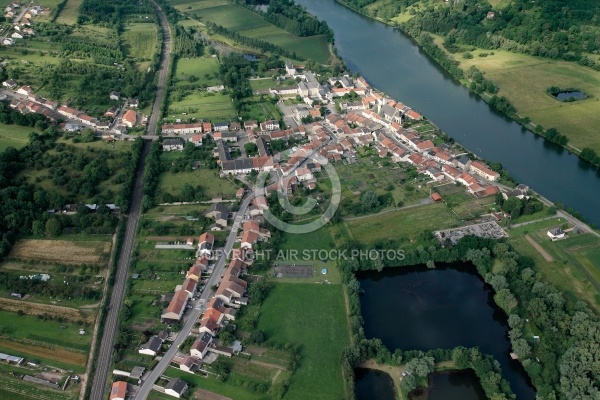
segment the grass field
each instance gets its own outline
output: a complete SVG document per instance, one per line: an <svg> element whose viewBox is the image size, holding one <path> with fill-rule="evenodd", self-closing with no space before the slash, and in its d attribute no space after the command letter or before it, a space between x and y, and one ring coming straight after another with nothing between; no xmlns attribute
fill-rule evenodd
<svg viewBox="0 0 600 400"><path fill-rule="evenodd" d="M79 15L79 9L83 1L84 0L67 0L65 7L62 10L56 20L56 23L72 25L77 23L78 13Z"/></svg>
<svg viewBox="0 0 600 400"><path fill-rule="evenodd" d="M419 235L424 232L430 232L435 230L455 227L459 225L459 221L455 214L453 213L443 204L432 204L370 216L364 218L349 220L346 221L347 226L350 231L353 238L363 244L373 244L379 240L395 240L409 244L417 242Z"/></svg>
<svg viewBox="0 0 600 400"><path fill-rule="evenodd" d="M210 93L197 91L186 96L183 100L170 103L168 114L170 118L180 118L183 113L186 113L186 118L204 119L217 122L223 120L236 119L237 115L232 102L231 98L227 95L219 93Z"/></svg>
<svg viewBox="0 0 600 400"><path fill-rule="evenodd" d="M17 241L9 253L9 257L19 259L35 260L66 264L80 264L84 263L91 264L100 263L106 260L110 250L110 242L100 241L84 241L76 242L61 240L48 240L22 239Z"/></svg>
<svg viewBox="0 0 600 400"><path fill-rule="evenodd" d="M20 148L28 144L28 139L30 132L40 132L36 128L16 125L12 125L0 124L0 151L2 151L9 147Z"/></svg>
<svg viewBox="0 0 600 400"><path fill-rule="evenodd" d="M190 383L194 384L196 388L200 388L226 396L232 399L257 400L269 400L273 397L268 394L260 394L232 384L224 383L214 378L205 378L198 375L191 375L183 371L172 368L167 370L166 375L173 377L179 377Z"/></svg>
<svg viewBox="0 0 600 400"><path fill-rule="evenodd" d="M195 85L204 85L208 86L221 85L222 83L219 77L219 66L218 59L214 57L204 57L200 58L182 58L177 60L175 77L177 81L176 86L187 85L191 83L189 78L198 80L192 83Z"/></svg>
<svg viewBox="0 0 600 400"><path fill-rule="evenodd" d="M301 346L301 359L298 367L291 377L289 389L284 398L292 400L344 398L342 375L339 362L342 349L349 344L349 337L342 285L290 284L276 284L261 307L258 328L264 331L269 342L280 343L289 343Z"/></svg>
<svg viewBox="0 0 600 400"><path fill-rule="evenodd" d="M569 233L569 238L555 242L551 241L546 234L547 230L554 227L560 226L564 223L564 219L555 218L548 220L534 223L509 230L509 243L521 254L526 255L534 259L536 263L536 270L543 276L544 280L558 287L566 296L570 303L574 303L582 298L600 315L600 273L598 269L600 262L600 238L590 234L579 234ZM546 261L542 255L526 240L525 235L527 235L552 257L553 261Z"/></svg>
<svg viewBox="0 0 600 400"><path fill-rule="evenodd" d="M323 35L307 37L297 37L284 30L269 23L261 16L242 7L223 0L203 0L195 1L178 1L172 2L177 9L200 21L210 21L242 35L266 41L280 46L289 51L294 52L301 56L312 59L321 63L327 63L330 56L329 47Z"/></svg>
<svg viewBox="0 0 600 400"><path fill-rule="evenodd" d="M476 55L484 50L476 50L472 52L475 56L469 60L460 59L461 67L465 70L474 65L484 73L486 78L494 82L500 89L498 95L506 96L516 108L520 115L530 117L534 124L540 124L545 128L555 128L569 137L570 143L577 148L590 147L600 152L600 135L596 128L600 122L600 72L570 62L554 60L499 50L494 51L495 54L483 58ZM546 90L552 86L581 89L592 97L590 98L573 102L562 102L547 94Z"/></svg>
<svg viewBox="0 0 600 400"><path fill-rule="evenodd" d="M151 23L134 23L126 26L122 35L123 43L123 52L125 56L137 59L139 61L147 61L151 60L156 50L157 34L155 25Z"/></svg>
<svg viewBox="0 0 600 400"><path fill-rule="evenodd" d="M14 400L75 400L79 395L73 391L71 387L65 392L48 388L48 387L24 381L14 376L10 376L10 372L15 372L20 374L32 372L25 369L15 369L14 371L9 371L0 373L0 398Z"/></svg>
<svg viewBox="0 0 600 400"><path fill-rule="evenodd" d="M167 192L179 196L182 188L186 183L195 187L199 185L203 188L205 195L210 199L219 196L223 196L223 198L233 198L238 187L233 184L230 180L219 177L217 170L211 170L204 168L200 168L190 172L181 172L174 174L168 171L164 172L160 175L159 183L157 195L160 200L160 193Z"/></svg>

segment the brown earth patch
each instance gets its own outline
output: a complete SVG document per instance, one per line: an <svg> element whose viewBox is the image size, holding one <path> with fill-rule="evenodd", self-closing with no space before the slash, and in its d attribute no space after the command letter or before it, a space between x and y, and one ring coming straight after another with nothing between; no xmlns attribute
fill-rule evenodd
<svg viewBox="0 0 600 400"><path fill-rule="evenodd" d="M2 298L0 298L0 309L13 312L21 311L25 314L30 315L37 316L45 314L58 317L62 317L74 322L79 321L83 321L87 323L92 324L94 321L95 316L93 312L83 312L74 308L29 302L22 300L17 300Z"/></svg>
<svg viewBox="0 0 600 400"><path fill-rule="evenodd" d="M61 362L68 364L80 366L85 366L86 358L85 354L72 351L63 348L53 347L45 347L39 346L29 343L24 343L12 341L3 338L0 339L0 343L3 347L36 357L40 357Z"/></svg>
<svg viewBox="0 0 600 400"><path fill-rule="evenodd" d="M9 258L29 260L35 260L66 264L100 263L110 250L110 242L106 241L73 241L51 240L23 239L16 242L9 254Z"/></svg>
<svg viewBox="0 0 600 400"><path fill-rule="evenodd" d="M232 400L232 399L210 391L203 389L197 389L195 393L195 398L201 400Z"/></svg>
<svg viewBox="0 0 600 400"><path fill-rule="evenodd" d="M554 260L552 256L541 246L532 238L528 235L525 235L526 240L534 247L547 262L553 262Z"/></svg>

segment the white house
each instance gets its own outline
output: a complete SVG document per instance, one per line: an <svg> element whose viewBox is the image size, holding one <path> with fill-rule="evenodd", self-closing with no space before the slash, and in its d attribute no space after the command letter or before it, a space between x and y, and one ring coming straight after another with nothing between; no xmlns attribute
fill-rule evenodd
<svg viewBox="0 0 600 400"><path fill-rule="evenodd" d="M162 145L164 151L183 151L185 142L183 138L179 137L175 137L173 138L167 138L163 140Z"/></svg>
<svg viewBox="0 0 600 400"><path fill-rule="evenodd" d="M157 336L152 336L146 343L142 344L138 350L138 353L152 356L156 356L159 352L161 348L162 344L162 340Z"/></svg>
<svg viewBox="0 0 600 400"><path fill-rule="evenodd" d="M207 332L202 332L190 348L190 352L191 356L200 358L201 360L205 356L209 349L209 346L213 338L211 334Z"/></svg>
<svg viewBox="0 0 600 400"><path fill-rule="evenodd" d="M553 241L565 238L566 236L565 232L560 228L554 228L547 231L548 238L549 236Z"/></svg>
<svg viewBox="0 0 600 400"><path fill-rule="evenodd" d="M188 387L188 384L180 378L172 378L165 387L165 394L167 394L174 397L179 398L184 394Z"/></svg>

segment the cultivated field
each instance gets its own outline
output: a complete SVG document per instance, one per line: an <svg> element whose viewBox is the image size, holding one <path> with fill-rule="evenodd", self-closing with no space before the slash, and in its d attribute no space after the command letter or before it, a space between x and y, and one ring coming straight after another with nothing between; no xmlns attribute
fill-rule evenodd
<svg viewBox="0 0 600 400"><path fill-rule="evenodd" d="M293 284L280 283L275 285L261 307L258 328L264 331L268 342L299 345L301 349L299 366L292 376L285 398L290 400L319 399L332 399L344 397L341 368L339 361L343 348L349 344L349 336L343 296L343 289L341 285Z"/></svg>
<svg viewBox="0 0 600 400"><path fill-rule="evenodd" d="M70 369L83 370L88 356L82 352L77 352L66 349L62 347L48 345L42 342L32 343L34 342L19 342L11 341L0 338L0 351L26 358L32 358L39 360L45 364Z"/></svg>
<svg viewBox="0 0 600 400"><path fill-rule="evenodd" d="M416 243L420 234L439 229L445 229L459 226L459 221L455 214L446 207L446 205L437 203L439 204L432 204L365 217L346 221L347 226L350 231L353 238L363 244L373 244L380 240L387 240L391 238L398 238L399 242L408 243Z"/></svg>
<svg viewBox="0 0 600 400"><path fill-rule="evenodd" d="M110 243L102 241L83 241L79 242L59 240L51 240L21 239L16 242L9 254L9 258L43 261L66 264L92 264L104 262L110 251Z"/></svg>
<svg viewBox="0 0 600 400"><path fill-rule="evenodd" d="M570 143L577 148L590 147L600 152L600 135L596 128L600 123L600 72L570 62L560 61L497 50L491 55L484 57L477 57L479 53L490 51L476 50L471 52L476 56L467 61L460 57L461 67L465 70L474 65L484 73L486 78L494 82L500 89L499 94L507 97L516 108L520 115L530 117L534 124L540 124L545 128L555 128L569 137ZM581 89L592 98L572 102L560 102L545 92L552 86Z"/></svg>
<svg viewBox="0 0 600 400"><path fill-rule="evenodd" d="M123 52L125 56L137 59L137 61L147 61L151 60L156 50L157 38L156 26L152 23L134 23L126 26L122 35L123 43Z"/></svg>
<svg viewBox="0 0 600 400"><path fill-rule="evenodd" d="M56 23L66 24L71 25L77 23L78 13L79 15L79 9L83 0L67 0L66 4L60 13L57 19L56 18Z"/></svg>
<svg viewBox="0 0 600 400"><path fill-rule="evenodd" d="M230 3L225 0L215 0L183 1L173 1L173 3L177 9L187 14L192 18L203 22L210 21L242 35L273 43L299 55L323 63L327 63L330 56L328 45L323 35L307 37L297 37L284 30L269 23L258 14L252 12L240 6Z"/></svg>
<svg viewBox="0 0 600 400"><path fill-rule="evenodd" d="M16 313L21 312L24 314L34 316L48 316L54 318L60 317L73 323L82 323L92 324L94 321L94 317L93 313L89 313L74 308L28 302L21 300L16 300L4 298L0 298L0 309L2 310Z"/></svg>

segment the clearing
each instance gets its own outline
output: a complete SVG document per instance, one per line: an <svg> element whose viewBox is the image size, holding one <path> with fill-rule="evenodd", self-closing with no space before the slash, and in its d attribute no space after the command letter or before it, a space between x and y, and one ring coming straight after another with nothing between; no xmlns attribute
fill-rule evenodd
<svg viewBox="0 0 600 400"><path fill-rule="evenodd" d="M61 11L57 19L55 23L72 25L77 23L78 16L80 7L83 1L84 0L66 0L66 3L64 7Z"/></svg>
<svg viewBox="0 0 600 400"><path fill-rule="evenodd" d="M100 263L106 260L110 251L111 246L110 242L100 241L82 241L78 242L58 240L21 239L16 242L9 254L8 258L46 261L50 262L68 264L81 264L85 263L90 264Z"/></svg>

